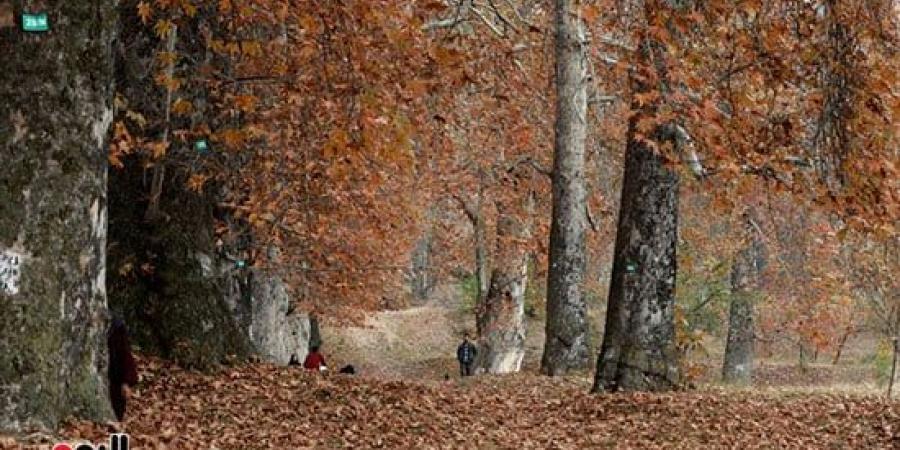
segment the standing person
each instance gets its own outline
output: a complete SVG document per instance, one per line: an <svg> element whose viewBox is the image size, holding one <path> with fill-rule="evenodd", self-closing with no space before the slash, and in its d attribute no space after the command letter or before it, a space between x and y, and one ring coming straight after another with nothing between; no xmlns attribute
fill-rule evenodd
<svg viewBox="0 0 900 450"><path fill-rule="evenodd" d="M108 332L107 339L109 357L108 374L110 400L116 417L120 423L123 419L125 414L127 401L131 393L131 388L137 384L138 380L137 367L132 353L126 325L122 319L114 318Z"/></svg>
<svg viewBox="0 0 900 450"><path fill-rule="evenodd" d="M461 377L470 376L473 374L473 366L477 350L474 344L469 341L469 334L466 333L462 342L457 349L457 358L460 364L460 373Z"/></svg>
<svg viewBox="0 0 900 450"><path fill-rule="evenodd" d="M310 349L310 351L304 360L303 367L308 370L314 370L323 371L327 370L327 368L324 356L319 352L320 347L317 345L313 345Z"/></svg>

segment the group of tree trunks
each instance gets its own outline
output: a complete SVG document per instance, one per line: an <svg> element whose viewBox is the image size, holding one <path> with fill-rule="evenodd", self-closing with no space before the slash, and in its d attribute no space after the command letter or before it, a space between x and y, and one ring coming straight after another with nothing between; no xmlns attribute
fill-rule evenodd
<svg viewBox="0 0 900 450"><path fill-rule="evenodd" d="M90 2L47 2L53 32L31 35L0 20L0 53L9 70L0 71L0 168L0 269L0 430L20 430L34 426L54 426L68 414L100 420L111 418L110 407L96 398L105 398L105 352L102 335L109 317L106 294L107 220L107 134L113 115L116 18L116 1L98 0ZM674 310L679 176L658 148L669 142L678 148L677 123L658 123L648 137L640 132L641 120L658 115L659 100L634 102L628 128L623 183L605 328L592 390L667 390L680 384L675 343ZM547 294L546 340L541 365L543 374L558 375L589 366L589 328L584 291L586 210L585 149L588 131L588 88L591 70L581 1L555 0L556 113ZM524 309L531 253L524 244L534 233L531 216L506 212L534 208L532 194L495 201L498 218L491 266L480 190L475 205L463 204L474 228L478 289L476 304L481 366L493 374L519 371L524 355L525 330ZM747 382L751 374L753 349L753 294L766 258L752 208L746 215L747 245L735 257L731 277L733 295L723 377L728 381ZM152 169L152 185L141 230L155 236L144 250L164 258L169 251L187 265L168 265L151 284L168 292L141 292L142 297L209 297L211 308L219 308L220 287L205 286L195 243L172 250L169 238L156 236L159 227L169 227L160 198L164 165ZM640 41L628 80L634 94L666 93L670 88L666 73L667 46L647 30ZM844 148L848 138L840 121L848 116L844 71L823 74L823 82L833 87L824 102L833 113L819 134L824 147ZM415 295L426 297L431 282L426 277L431 236L425 234L415 255ZM847 155L831 153L819 159L833 189L843 181L835 173ZM681 8L686 2L647 2L644 10L648 23L666 25L657 8ZM840 23L828 30L836 45L852 45ZM193 222L166 232L190 239ZM515 167L499 178L509 184L524 176ZM217 345L221 354L245 346L244 342ZM205 323L188 325L213 328L222 340L230 331ZM25 1L14 0L11 13L22 13ZM162 340L158 343L173 352L179 343ZM206 235L202 242L210 253L213 239ZM168 34L171 52L178 34ZM206 201L202 210L211 216L211 205ZM177 280L199 280L197 287Z"/></svg>

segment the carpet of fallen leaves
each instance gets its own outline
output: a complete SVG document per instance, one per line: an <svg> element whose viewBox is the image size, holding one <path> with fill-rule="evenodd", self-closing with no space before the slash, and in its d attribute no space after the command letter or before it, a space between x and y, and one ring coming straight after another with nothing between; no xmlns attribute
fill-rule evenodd
<svg viewBox="0 0 900 450"><path fill-rule="evenodd" d="M483 376L432 383L392 381L334 374L323 376L296 369L257 365L225 368L215 376L185 371L158 360L142 358L143 379L136 398L131 403L126 425L135 448L212 448L227 449L320 447L405 448L757 448L900 448L900 402L880 398L831 395L765 395L744 391L717 390L663 394L634 393L590 396L585 379L555 379L529 374L501 377ZM100 443L110 432L109 425L70 421L59 434L71 442L81 439Z"/></svg>

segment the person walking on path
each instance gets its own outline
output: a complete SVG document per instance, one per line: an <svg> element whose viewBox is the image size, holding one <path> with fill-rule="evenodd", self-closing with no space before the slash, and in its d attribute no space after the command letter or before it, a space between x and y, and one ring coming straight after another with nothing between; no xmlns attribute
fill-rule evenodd
<svg viewBox="0 0 900 450"><path fill-rule="evenodd" d="M464 377L473 375L473 367L477 351L475 346L471 341L470 343L468 332L464 336L463 341L457 349L457 356L460 366L460 376Z"/></svg>

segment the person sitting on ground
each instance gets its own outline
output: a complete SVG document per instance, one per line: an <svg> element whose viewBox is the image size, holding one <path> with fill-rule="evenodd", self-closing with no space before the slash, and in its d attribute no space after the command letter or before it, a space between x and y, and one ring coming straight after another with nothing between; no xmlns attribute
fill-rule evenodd
<svg viewBox="0 0 900 450"><path fill-rule="evenodd" d="M460 364L460 377L472 376L473 372L473 368L475 357L477 353L477 349L473 343L469 341L469 334L466 333L462 342L457 349L457 358Z"/></svg>
<svg viewBox="0 0 900 450"><path fill-rule="evenodd" d="M327 368L324 356L319 352L320 347L318 345L314 345L310 347L310 351L304 360L303 367L308 370L326 371Z"/></svg>
<svg viewBox="0 0 900 450"><path fill-rule="evenodd" d="M138 380L137 366L131 351L127 328L123 320L117 318L112 321L107 337L108 351L109 355L108 374L110 400L116 417L120 423L123 419L125 414L127 401L131 393L131 388L137 384Z"/></svg>

